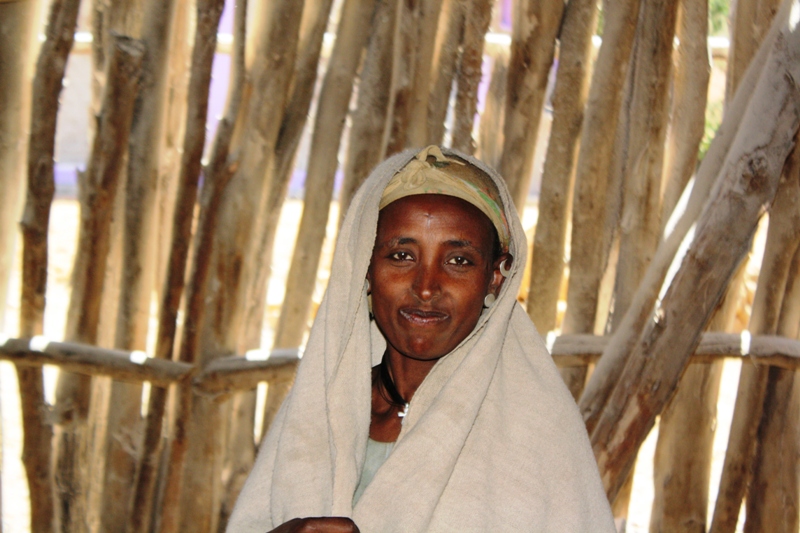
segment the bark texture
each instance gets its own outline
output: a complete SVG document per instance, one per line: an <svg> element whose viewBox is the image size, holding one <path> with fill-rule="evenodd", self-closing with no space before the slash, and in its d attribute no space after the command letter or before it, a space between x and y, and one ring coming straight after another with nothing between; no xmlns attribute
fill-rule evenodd
<svg viewBox="0 0 800 533"><path fill-rule="evenodd" d="M762 72L772 45L788 15L788 4L784 4L785 9L775 23L742 82L742 86L729 106L722 125L715 136L701 165L697 171L688 201L685 209L672 228L668 228L628 311L606 347L580 400L580 405L588 430L592 431L614 385L618 380L643 328L652 315L652 311L669 268L679 247L702 212L712 189L723 175L720 171L741 125L746 110Z"/></svg>
<svg viewBox="0 0 800 533"><path fill-rule="evenodd" d="M30 136L27 163L28 179L26 199L21 224L23 239L22 288L20 310L20 334L25 337L41 334L43 330L48 257L47 238L50 210L55 188L54 179L54 150L57 112L67 58L72 47L80 0L56 0L51 3L45 40L41 47L35 73L32 96ZM44 401L41 368L18 368L24 432L23 459L28 479L31 498L31 531L53 531L60 517L63 528L73 516L70 501L62 491L54 502L54 488L50 465L52 429L46 418L48 409Z"/></svg>
<svg viewBox="0 0 800 533"><path fill-rule="evenodd" d="M518 210L523 211L532 175L533 157L549 73L552 65L555 46L564 7L563 2L541 2L534 0L524 0L515 3L505 109L503 154L500 165L500 173L505 179Z"/></svg>
<svg viewBox="0 0 800 533"><path fill-rule="evenodd" d="M553 121L544 166L540 191L539 212L533 244L530 282L527 303L527 312L539 331L543 333L554 330L556 326L558 300L564 274L568 213L574 185L574 169L583 115L589 84L592 37L596 25L597 11L595 3L589 0L572 0L565 8L563 24L560 37L560 46L557 73L553 96Z"/></svg>
<svg viewBox="0 0 800 533"><path fill-rule="evenodd" d="M591 439L607 494L613 499L633 463L636 451L672 394L689 355L697 345L701 329L716 306L729 279L747 249L764 204L770 202L775 193L783 164L791 148L800 120L800 93L794 80L800 78L800 31L786 32L779 36L765 67L734 145L727 157L723 178L698 225L694 241L652 320L643 332L626 368L592 434ZM712 257L715 265L712 276L708 274L707 266ZM698 302L697 294L708 295ZM770 128L758 128L764 124L770 124Z"/></svg>
<svg viewBox="0 0 800 533"><path fill-rule="evenodd" d="M376 3L359 0L348 0L344 5L336 40L322 86L313 131L305 186L304 205L286 287L286 293L276 331L274 345L279 348L300 346L305 332L323 243L325 235L338 160L339 146L360 57L366 44L368 33L359 30L368 24Z"/></svg>

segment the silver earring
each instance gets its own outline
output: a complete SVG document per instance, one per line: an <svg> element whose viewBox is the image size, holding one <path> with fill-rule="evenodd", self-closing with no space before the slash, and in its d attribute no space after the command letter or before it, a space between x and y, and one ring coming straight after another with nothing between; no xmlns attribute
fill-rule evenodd
<svg viewBox="0 0 800 533"><path fill-rule="evenodd" d="M506 267L506 263L507 259L503 259L500 264L499 267L500 272L503 277L508 278L511 272L511 269Z"/></svg>
<svg viewBox="0 0 800 533"><path fill-rule="evenodd" d="M488 308L492 306L495 302L496 301L496 297L493 293L488 293L484 298L483 305L484 303L484 307Z"/></svg>

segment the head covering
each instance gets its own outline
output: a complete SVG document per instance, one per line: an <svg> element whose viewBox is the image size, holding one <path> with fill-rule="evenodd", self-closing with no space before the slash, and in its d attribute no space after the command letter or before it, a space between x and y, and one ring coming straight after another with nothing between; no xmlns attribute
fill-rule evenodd
<svg viewBox="0 0 800 533"><path fill-rule="evenodd" d="M391 179L384 190L379 206L380 210L393 202L407 196L423 194L440 194L460 198L475 206L489 218L497 232L503 251L507 251L510 238L506 215L502 208L498 188L488 175L475 166L453 157L446 157L438 146L432 145L422 150L398 172Z"/></svg>
<svg viewBox="0 0 800 533"><path fill-rule="evenodd" d="M515 259L496 301L481 318L473 331L451 353L439 359L413 396L399 436L392 451L354 507L353 496L364 464L371 412L371 367L379 362L387 344L369 316L365 280L374 243L381 200L388 183L414 157L414 152L399 153L378 166L354 197L338 238L328 287L320 307L292 389L263 442L255 466L242 490L227 531L263 533L293 518L311 516L351 516L363 533L481 531L546 531L550 533L609 533L616 531L581 417L534 325L516 300L527 247L524 232L506 187L497 172L469 156L443 148L443 155L459 158L481 170L492 179L509 222L509 250Z"/></svg>

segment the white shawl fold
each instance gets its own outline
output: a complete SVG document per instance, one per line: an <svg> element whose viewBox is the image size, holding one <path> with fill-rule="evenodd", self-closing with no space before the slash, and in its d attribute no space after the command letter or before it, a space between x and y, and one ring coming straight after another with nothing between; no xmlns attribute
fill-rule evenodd
<svg viewBox="0 0 800 533"><path fill-rule="evenodd" d="M388 180L414 156L413 152L398 154L376 168L354 198L340 232L327 291L317 315L293 387L262 444L257 461L243 489L227 531L264 533L297 516L351 516L363 533L394 532L493 532L510 531L561 532L613 532L613 523L583 423L575 405L533 324L516 300L525 261L527 244L521 224L503 181L496 172L474 159L444 148L443 152L464 158L488 173L498 185L510 227L513 268L495 304L485 312L474 331L451 353L439 360L415 393L395 447L354 508L352 502L364 460L370 421L371 393L371 367L379 362L386 343L368 316L365 279L375 238L380 198Z"/></svg>

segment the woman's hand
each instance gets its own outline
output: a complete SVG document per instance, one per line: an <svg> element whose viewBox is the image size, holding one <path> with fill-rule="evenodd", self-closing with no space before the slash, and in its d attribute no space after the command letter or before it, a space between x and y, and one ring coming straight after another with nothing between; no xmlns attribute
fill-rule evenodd
<svg viewBox="0 0 800 533"><path fill-rule="evenodd" d="M360 533L359 529L351 519L346 517L310 517L306 518L295 518L279 526L268 533Z"/></svg>

